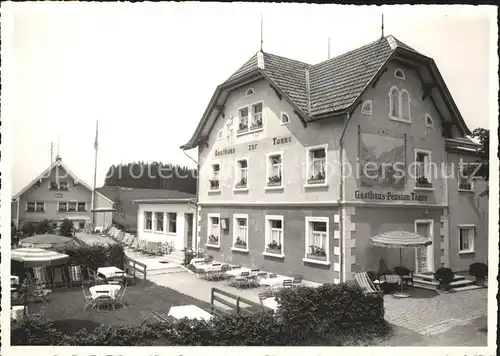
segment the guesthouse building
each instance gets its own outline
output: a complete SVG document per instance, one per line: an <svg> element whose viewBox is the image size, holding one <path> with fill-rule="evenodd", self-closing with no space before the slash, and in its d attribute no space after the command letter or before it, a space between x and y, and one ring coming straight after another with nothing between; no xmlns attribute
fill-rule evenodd
<svg viewBox="0 0 500 356"><path fill-rule="evenodd" d="M298 275L315 282L342 282L352 280L354 271L377 270L381 258L390 268L400 263L400 251L372 246L370 238L382 232L397 230L416 232L434 241L429 247L404 250L402 264L418 272L431 272L443 265L467 270L467 261L486 259L487 229L476 234L474 256L465 259L457 247L460 224L482 226L483 216L453 207L449 199L467 200L470 196L458 191L458 183L437 171L449 169L451 161L459 160L462 150L450 152L447 140L463 140L470 133L434 61L391 36L386 36L372 43L321 63L313 65L260 51L217 88L191 139L181 149L198 148L198 233L200 244L214 259L287 275Z"/></svg>

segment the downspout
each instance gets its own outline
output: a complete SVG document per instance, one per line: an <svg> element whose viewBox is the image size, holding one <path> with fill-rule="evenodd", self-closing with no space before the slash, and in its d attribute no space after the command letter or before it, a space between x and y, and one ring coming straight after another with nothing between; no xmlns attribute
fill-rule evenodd
<svg viewBox="0 0 500 356"><path fill-rule="evenodd" d="M340 282L346 282L344 275L344 262L345 258L344 243L344 222L343 218L344 208L343 204L344 198L344 183L343 160L343 141L346 130L351 116L349 112L346 112L346 116L345 123L339 142L340 151L339 155L340 155L339 161L340 165L340 187L338 204L339 210L339 225L340 237L339 241L340 245L340 274L339 278Z"/></svg>

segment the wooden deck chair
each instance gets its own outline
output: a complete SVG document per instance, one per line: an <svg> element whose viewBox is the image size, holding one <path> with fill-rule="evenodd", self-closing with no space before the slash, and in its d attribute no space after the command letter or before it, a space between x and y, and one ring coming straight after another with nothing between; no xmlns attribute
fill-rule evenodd
<svg viewBox="0 0 500 356"><path fill-rule="evenodd" d="M383 293L378 286L375 286L369 277L367 273L368 272L364 272L356 273L357 272L353 273L353 274L356 281L366 294L377 294L383 297Z"/></svg>
<svg viewBox="0 0 500 356"><path fill-rule="evenodd" d="M68 281L65 272L65 268L63 267L56 267L52 268L52 277L53 287L55 288L61 286L67 287L68 285Z"/></svg>
<svg viewBox="0 0 500 356"><path fill-rule="evenodd" d="M132 236L129 233L127 236L126 234L121 242L124 246L128 246L131 240L132 240Z"/></svg>
<svg viewBox="0 0 500 356"><path fill-rule="evenodd" d="M131 240L127 246L132 249L135 250L137 249L139 243L139 239L137 238L133 238L135 239L131 239Z"/></svg>
<svg viewBox="0 0 500 356"><path fill-rule="evenodd" d="M33 267L33 273L35 280L38 285L42 285L45 286L50 282L46 267Z"/></svg>
<svg viewBox="0 0 500 356"><path fill-rule="evenodd" d="M74 286L72 285L77 285L81 286L83 282L83 275L82 270L80 265L76 266L70 266L69 269L69 275L70 287Z"/></svg>

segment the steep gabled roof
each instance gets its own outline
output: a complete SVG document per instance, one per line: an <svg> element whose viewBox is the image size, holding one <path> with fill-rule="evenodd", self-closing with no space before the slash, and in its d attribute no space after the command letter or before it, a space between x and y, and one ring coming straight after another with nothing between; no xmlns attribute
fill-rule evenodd
<svg viewBox="0 0 500 356"><path fill-rule="evenodd" d="M92 187L80 179L72 172L69 169L62 161L59 156L55 162L51 165L43 172L22 189L21 191L14 195L13 199L14 201L30 189L39 181L49 176L50 172L57 167L63 168L72 179L77 181L83 186L92 192ZM96 190L96 194L100 196L105 199L111 203L114 202Z"/></svg>
<svg viewBox="0 0 500 356"><path fill-rule="evenodd" d="M304 124L329 115L337 115L349 110L354 106L370 83L381 74L386 63L394 56L397 51L403 51L410 55L415 56L428 67L433 77L437 78L439 88L449 109L457 119L458 124L466 135L470 131L463 120L433 60L421 54L409 46L389 35L374 42L318 64L313 65L268 53L259 52L253 56L221 85L217 89L194 134L187 144L183 145L181 149L188 149L196 147L201 141L208 121L217 119L218 114L214 115L213 107L218 104L222 107L232 88L244 81L255 80L261 78L267 79L275 90L283 94L292 106Z"/></svg>

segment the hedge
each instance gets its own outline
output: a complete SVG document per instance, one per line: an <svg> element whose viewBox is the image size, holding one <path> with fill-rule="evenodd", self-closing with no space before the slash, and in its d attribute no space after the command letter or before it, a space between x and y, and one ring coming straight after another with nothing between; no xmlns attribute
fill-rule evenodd
<svg viewBox="0 0 500 356"><path fill-rule="evenodd" d="M119 268L123 268L125 255L124 247L119 244L102 245L96 244L92 246L86 245L68 249L63 252L69 256L68 265L82 265L90 267L92 269L96 270L100 267L114 266Z"/></svg>
<svg viewBox="0 0 500 356"><path fill-rule="evenodd" d="M264 346L311 345L338 345L355 344L360 340L388 336L390 329L383 317L384 313L383 299L375 296L366 296L359 287L343 284L335 285L327 284L318 288L306 287L285 290L278 295L280 307L274 315L271 311L262 311L254 314L242 315L224 315L216 316L210 321L189 320L185 319L177 322L153 323L144 323L139 326L101 326L89 331L83 329L71 335L56 331L53 323L42 323L32 320L27 320L24 325L13 330L11 334L11 345L62 345L103 346L107 345L122 346L144 345L167 346Z"/></svg>

